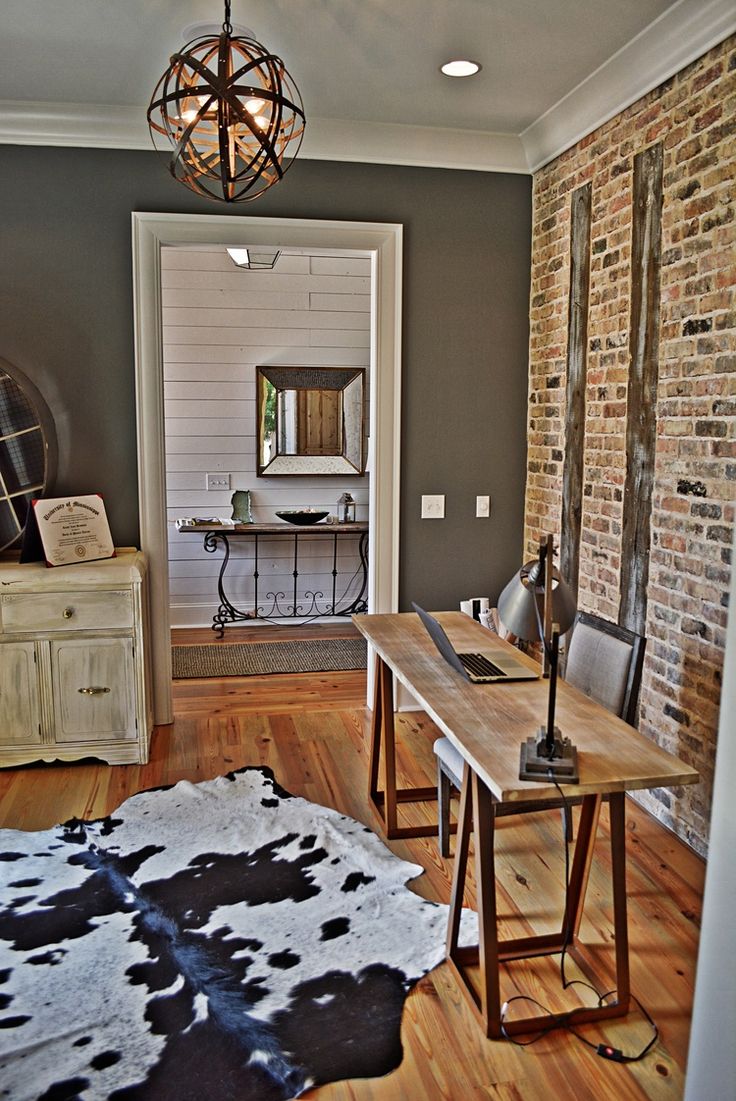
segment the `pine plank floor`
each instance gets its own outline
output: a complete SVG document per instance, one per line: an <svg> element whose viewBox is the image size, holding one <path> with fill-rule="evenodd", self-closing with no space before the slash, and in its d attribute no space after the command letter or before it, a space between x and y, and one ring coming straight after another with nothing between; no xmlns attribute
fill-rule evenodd
<svg viewBox="0 0 736 1101"><path fill-rule="evenodd" d="M544 1101L554 1098L603 1101L682 1098L690 1021L704 872L703 862L630 800L627 804L628 893L632 988L659 1025L660 1040L643 1062L623 1065L603 1060L568 1033L555 1030L528 1048L484 1040L450 972L444 964L422 980L407 1000L402 1027L404 1059L398 1070L383 1078L335 1082L304 1095L319 1101ZM364 671L179 681L174 684L175 723L155 730L149 764L109 767L92 760L0 770L0 827L42 829L75 815L88 818L108 814L133 792L182 779L200 781L247 764L266 764L291 792L336 808L377 829L366 799L368 715ZM564 857L557 811L500 820L497 830L499 923L504 937L550 930L558 924L563 903ZM503 997L526 994L555 1009L573 1008L586 993L561 989L557 957L509 964L505 970ZM604 807L583 932L607 969L612 938L607 821ZM399 783L426 783L434 780L433 725L422 713L404 713L397 719ZM389 844L398 856L421 864L426 871L410 887L430 899L448 902L452 868L431 838ZM609 1024L604 1032L589 1026L579 1029L591 1042L608 1041L628 1052L642 1048L651 1034L640 1014L634 1011L625 1021ZM434 807L404 808L408 821L424 821ZM472 879L466 901L474 904Z"/></svg>

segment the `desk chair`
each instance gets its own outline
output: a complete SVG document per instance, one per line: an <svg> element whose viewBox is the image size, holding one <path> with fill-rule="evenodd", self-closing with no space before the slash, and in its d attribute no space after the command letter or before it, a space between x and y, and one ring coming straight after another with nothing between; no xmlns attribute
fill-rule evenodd
<svg viewBox="0 0 736 1101"><path fill-rule="evenodd" d="M630 724L634 726L643 664L645 639L641 636L592 614L577 612L568 649L564 675L565 681L595 700ZM449 856L451 788L460 789L464 763L462 755L444 736L434 743L434 751L437 757L439 838L440 853L444 857ZM569 804L578 801L574 798L565 805L561 800L545 801L533 800L510 804L501 804L495 809L498 817L544 809L562 808L566 841L572 840L572 823Z"/></svg>

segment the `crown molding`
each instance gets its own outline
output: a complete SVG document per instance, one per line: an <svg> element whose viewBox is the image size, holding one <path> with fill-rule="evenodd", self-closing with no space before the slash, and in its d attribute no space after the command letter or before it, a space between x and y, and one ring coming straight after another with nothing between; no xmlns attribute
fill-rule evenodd
<svg viewBox="0 0 736 1101"><path fill-rule="evenodd" d="M332 119L312 119L308 123L300 156L318 160L343 161L528 174L530 170L520 138L513 134Z"/></svg>
<svg viewBox="0 0 736 1101"><path fill-rule="evenodd" d="M96 105L2 100L0 104L0 144L140 149L151 149L151 141L145 117L145 109L107 105Z"/></svg>
<svg viewBox="0 0 736 1101"><path fill-rule="evenodd" d="M529 170L520 139L517 135L329 119L311 118L308 123L299 157L306 159L389 164L527 174ZM143 108L102 105L39 103L0 100L0 144L85 147L151 150L152 144Z"/></svg>
<svg viewBox="0 0 736 1101"><path fill-rule="evenodd" d="M732 0L680 0L528 127L520 135L501 133L310 117L299 157L307 159L527 174L538 169L736 31L736 10ZM150 150L152 146L143 107L28 102L0 100L0 144L138 149Z"/></svg>
<svg viewBox="0 0 736 1101"><path fill-rule="evenodd" d="M647 93L697 59L736 30L736 8L731 0L679 0L638 35L522 132L520 136L531 172L535 172Z"/></svg>

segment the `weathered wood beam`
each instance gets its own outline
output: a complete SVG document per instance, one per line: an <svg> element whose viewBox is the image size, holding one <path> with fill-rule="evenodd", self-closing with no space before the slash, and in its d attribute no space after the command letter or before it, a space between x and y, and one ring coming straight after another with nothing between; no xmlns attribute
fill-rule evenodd
<svg viewBox="0 0 736 1101"><path fill-rule="evenodd" d="M560 544L560 572L577 596L578 589L580 536L582 519L582 498L584 459L585 410L590 274L590 250L592 186L589 182L573 192L571 210L570 278L566 378L566 440L563 473L562 509Z"/></svg>
<svg viewBox="0 0 736 1101"><path fill-rule="evenodd" d="M655 459L660 307L661 231L663 157L662 144L642 150L634 159L630 339L630 366L628 383L626 449L627 463L623 508L621 587L619 624L641 634L645 633L651 528L652 497Z"/></svg>

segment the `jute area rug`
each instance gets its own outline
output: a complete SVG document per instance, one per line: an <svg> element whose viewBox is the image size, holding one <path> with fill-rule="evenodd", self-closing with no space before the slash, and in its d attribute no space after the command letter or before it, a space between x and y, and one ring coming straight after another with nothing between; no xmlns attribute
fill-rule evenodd
<svg viewBox="0 0 736 1101"><path fill-rule="evenodd" d="M237 643L216 643L200 645L177 645L172 647L173 675L175 679L239 676L288 673L366 669L366 644L363 638Z"/></svg>
<svg viewBox="0 0 736 1101"><path fill-rule="evenodd" d="M418 979L443 959L447 908L422 899L404 885L423 870L394 856L371 830L340 813L288 794L267 768L247 768L197 785L186 782L132 796L109 818L91 822L73 821L42 833L0 830L0 1094L7 1101L286 1101L313 1085L341 1079L385 1074L401 1062L400 1021L405 998Z"/></svg>

